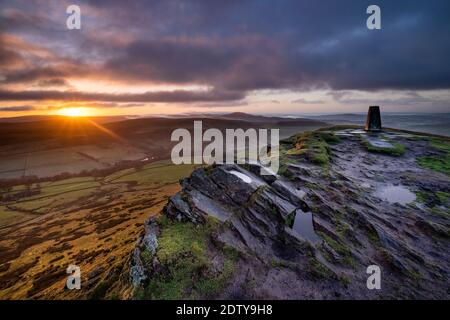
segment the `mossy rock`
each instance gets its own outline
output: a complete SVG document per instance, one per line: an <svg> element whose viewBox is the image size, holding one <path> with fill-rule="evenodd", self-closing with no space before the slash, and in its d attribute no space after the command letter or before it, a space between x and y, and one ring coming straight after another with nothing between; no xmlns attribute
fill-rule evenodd
<svg viewBox="0 0 450 320"><path fill-rule="evenodd" d="M371 144L367 141L368 140L363 139L363 143L366 147L367 151L377 153L381 153L394 156L400 156L404 154L406 150L405 146L397 142L388 142L393 146L392 148L386 147L378 147Z"/></svg>
<svg viewBox="0 0 450 320"><path fill-rule="evenodd" d="M172 221L163 215L159 220L161 231L158 241L159 245L156 254L163 271L159 271L152 275L149 282L140 298L145 299L169 299L203 298L213 295L222 289L230 278L234 271L235 259L235 255L231 249L224 251L224 262L221 270L212 272L208 247L211 236L218 226L214 221L207 220L205 224L197 225L187 222Z"/></svg>
<svg viewBox="0 0 450 320"><path fill-rule="evenodd" d="M319 165L324 166L328 165L331 154L329 144L339 143L340 139L332 133L319 131L315 131L311 132L306 132L296 135L284 140L282 144L284 148L281 148L281 169L283 169L283 165L286 165L287 159L290 157L303 157L310 162ZM289 171L287 170L282 170L282 172Z"/></svg>

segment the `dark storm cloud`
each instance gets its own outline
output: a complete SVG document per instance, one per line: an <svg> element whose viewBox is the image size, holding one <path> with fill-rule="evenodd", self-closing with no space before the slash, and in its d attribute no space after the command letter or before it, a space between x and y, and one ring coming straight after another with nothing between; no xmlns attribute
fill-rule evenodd
<svg viewBox="0 0 450 320"><path fill-rule="evenodd" d="M44 79L48 78L68 76L70 74L65 72L59 68L55 68L47 67L45 68L39 68L27 70L14 71L5 75L4 83L25 83L36 80L45 81L39 79Z"/></svg>
<svg viewBox="0 0 450 320"><path fill-rule="evenodd" d="M9 50L0 48L0 66L5 67L5 66L9 66L19 64L23 62L21 55L16 52Z"/></svg>
<svg viewBox="0 0 450 320"><path fill-rule="evenodd" d="M12 106L8 107L0 107L0 111L5 112L14 112L27 111L31 111L36 110L36 108L32 106Z"/></svg>
<svg viewBox="0 0 450 320"><path fill-rule="evenodd" d="M390 89L434 89L450 87L450 65L446 62L450 53L450 25L447 21L450 10L450 1L377 1L382 10L382 31L371 31L366 28L366 9L369 3L364 1L282 1L276 3L258 0L235 2L225 5L212 1L177 2L173 1L143 8L141 2L134 2L134 8L140 7L143 17L153 9L151 17L159 16L158 22L165 26L161 37L156 36L151 40L139 40L131 43L115 58L105 64L106 69L130 78L169 82L204 82L229 89L246 91L256 89L298 87L307 89L328 86L334 89L354 89L367 90Z"/></svg>
<svg viewBox="0 0 450 320"><path fill-rule="evenodd" d="M66 80L62 78L50 78L52 79L48 79L40 80L37 84L37 86L42 87L56 87L67 86L69 85L67 81L68 80Z"/></svg>
<svg viewBox="0 0 450 320"><path fill-rule="evenodd" d="M58 92L10 93L9 98L30 100L28 96L37 94L39 100L46 94L57 99L114 99L136 101L204 101L242 99L250 90L267 89L283 89L308 90L317 89L374 91L383 89L406 90L449 89L450 85L450 24L448 19L450 0L414 1L375 1L382 9L382 30L371 31L366 28L366 9L373 1L296 1L266 1L262 0L236 1L134 1L115 1L80 1L83 17L82 32L60 32L52 23L62 18L46 17L42 2L4 2L0 7L7 9L3 15L7 19L0 23L4 30L20 35L39 35L44 38L47 33L51 44L57 39L63 49L56 52L58 57L48 58L52 64L40 62L19 70L13 70L3 75L3 83L22 83L33 82L51 85L52 79L60 79L61 83L72 77L103 78L129 84L140 83L197 84L206 85L215 89L207 93L190 92L152 93L137 95L116 95ZM21 61L23 52L0 45L0 61ZM65 59L77 60L76 65L64 63ZM4 90L2 96L9 96Z"/></svg>
<svg viewBox="0 0 450 320"><path fill-rule="evenodd" d="M35 14L28 8L9 7L5 6L7 7L0 13L0 28L2 31L17 30L23 30L28 32L32 30L49 30L55 28L55 24L52 24L50 19L44 16L40 16Z"/></svg>
<svg viewBox="0 0 450 320"><path fill-rule="evenodd" d="M127 47L122 54L106 63L104 67L106 71L114 72L116 75L121 74L125 77L134 79L150 80L173 83L183 83L208 81L220 77L220 74L226 73L232 66L241 53L235 49L224 46L201 43L195 43L195 41L140 41L134 42Z"/></svg>
<svg viewBox="0 0 450 320"><path fill-rule="evenodd" d="M197 92L182 90L155 92L149 92L138 94L120 94L98 93L93 93L70 91L53 91L49 90L39 91L16 91L0 90L0 101L14 101L16 100L27 101L50 100L93 101L130 102L198 102L219 101L238 100L243 98L243 93L227 91L229 92L215 90L204 92L203 91Z"/></svg>

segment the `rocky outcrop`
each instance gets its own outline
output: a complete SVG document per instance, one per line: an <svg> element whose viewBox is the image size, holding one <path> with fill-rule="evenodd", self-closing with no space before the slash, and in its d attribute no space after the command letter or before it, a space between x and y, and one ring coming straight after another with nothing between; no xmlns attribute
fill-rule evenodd
<svg viewBox="0 0 450 320"><path fill-rule="evenodd" d="M449 215L438 216L418 202L403 203L386 198L380 192L385 186L398 185L408 178L407 190L420 193L423 189L423 181L414 182L412 176L427 174L427 190L449 194L448 176L419 167L414 160L423 150L417 146L417 139L390 133L410 151L398 157L368 152L358 135L365 134L347 131L340 142L330 146L331 160L328 165L322 166L310 163L299 155L290 156L286 176L260 176L258 165L219 165L195 170L190 177L181 181L182 191L171 197L162 214L171 221L196 225L199 229L206 228L206 256L209 261L200 272L207 277L219 277L214 271L230 250L237 254L233 262L233 271L218 290L206 293L195 288L195 284L183 287L182 297L190 297L194 290L194 297L233 298L315 299L358 298L449 298L448 272L449 268ZM140 240L132 256L130 268L132 281L135 287L146 287L151 279L168 270L159 260L158 237L165 232L164 226L157 218L146 222L145 234ZM367 286L367 268L370 264L381 267L381 290L370 290Z"/></svg>

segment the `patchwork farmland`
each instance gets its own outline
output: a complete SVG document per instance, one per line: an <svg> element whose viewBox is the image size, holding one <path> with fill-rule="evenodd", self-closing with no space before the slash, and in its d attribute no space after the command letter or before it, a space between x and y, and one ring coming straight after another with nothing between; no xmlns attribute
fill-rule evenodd
<svg viewBox="0 0 450 320"><path fill-rule="evenodd" d="M178 179L188 175L194 169L193 165L174 166L168 161L160 161L139 167L124 169L103 177L78 177L54 181L15 186L1 190L0 217L0 299L38 298L43 299L60 298L64 299L104 297L106 295L110 298L122 298L128 296L127 288L120 279L126 274L127 260L146 218L159 212L165 204L168 197L179 190ZM66 269L69 264L75 264L81 267L83 290L65 290Z"/></svg>

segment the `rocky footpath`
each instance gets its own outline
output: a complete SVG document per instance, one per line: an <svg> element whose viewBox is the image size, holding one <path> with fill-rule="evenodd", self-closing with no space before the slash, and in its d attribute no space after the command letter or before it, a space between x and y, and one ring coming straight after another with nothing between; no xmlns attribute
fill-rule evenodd
<svg viewBox="0 0 450 320"><path fill-rule="evenodd" d="M181 181L182 190L170 199L161 216L147 220L144 233L133 252L130 264L130 278L135 290L134 298L143 299L203 298L246 299L449 299L449 242L450 236L449 201L450 183L447 169L450 145L448 139L395 131L372 135L353 128L335 128L294 136L281 142L279 175L261 175L258 164L234 165L218 165L197 169L188 178ZM366 272L369 264L381 267L381 290L369 290L366 283L369 276Z"/></svg>

